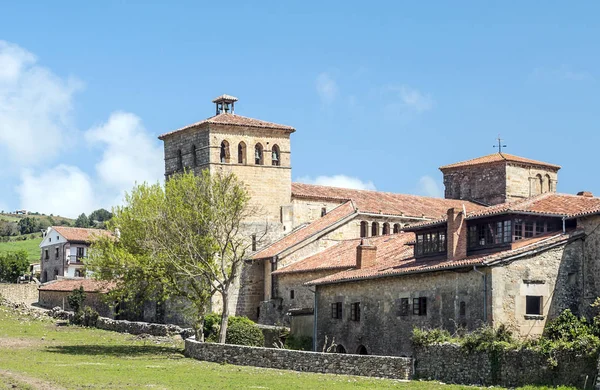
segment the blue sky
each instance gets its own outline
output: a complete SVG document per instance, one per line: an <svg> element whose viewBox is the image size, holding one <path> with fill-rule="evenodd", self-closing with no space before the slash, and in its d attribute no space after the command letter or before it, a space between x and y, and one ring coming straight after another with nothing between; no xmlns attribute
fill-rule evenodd
<svg viewBox="0 0 600 390"><path fill-rule="evenodd" d="M562 165L557 190L571 194L584 189L600 195L600 185L593 168L600 137L600 52L598 48L600 3L594 2L435 2L237 2L179 2L175 4L107 2L17 2L2 4L0 23L0 209L22 208L71 216L116 204L136 180L159 180L163 173L162 146L156 135L213 115L212 98L224 93L239 97L236 113L297 127L292 137L293 179L371 188L384 191L438 195L444 190L438 166L491 153L499 132L508 146L506 152Z"/></svg>

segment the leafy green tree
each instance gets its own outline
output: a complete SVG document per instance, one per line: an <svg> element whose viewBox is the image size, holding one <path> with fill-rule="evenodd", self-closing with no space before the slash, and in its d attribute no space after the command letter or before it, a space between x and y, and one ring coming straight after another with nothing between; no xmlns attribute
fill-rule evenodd
<svg viewBox="0 0 600 390"><path fill-rule="evenodd" d="M101 208L92 212L89 216L90 223L91 222L105 222L111 219L113 215L111 215L113 214L105 209Z"/></svg>
<svg viewBox="0 0 600 390"><path fill-rule="evenodd" d="M182 298L190 303L190 313L198 341L203 338L202 328L211 297L216 294L220 295L222 304L221 323L219 330L219 342L225 342L226 338L230 295L246 255L251 245L249 238L241 234L242 223L253 212L248 205L249 197L242 183L232 174L213 174L205 170L199 177L191 173L178 174L169 179L164 186L143 184L136 187L125 197L125 206L116 208L113 219L109 221L109 229L118 230L120 237L117 241L105 238L94 243L87 266L99 279L119 281L113 293L131 302L140 297L152 297L160 302L171 297Z"/></svg>
<svg viewBox="0 0 600 390"><path fill-rule="evenodd" d="M26 251L22 250L21 251L0 253L0 282L16 283L19 277L29 270L29 266L28 255Z"/></svg>
<svg viewBox="0 0 600 390"><path fill-rule="evenodd" d="M82 214L78 216L75 222L75 227L86 228L90 226L89 220L85 213L82 213Z"/></svg>
<svg viewBox="0 0 600 390"><path fill-rule="evenodd" d="M21 234L28 234L33 233L39 231L39 225L37 219L29 217L24 217L26 218L21 218L18 223L19 230Z"/></svg>
<svg viewBox="0 0 600 390"><path fill-rule="evenodd" d="M78 289L74 289L70 295L67 298L68 303L75 313L80 313L83 309L83 304L86 298L86 295L82 285Z"/></svg>

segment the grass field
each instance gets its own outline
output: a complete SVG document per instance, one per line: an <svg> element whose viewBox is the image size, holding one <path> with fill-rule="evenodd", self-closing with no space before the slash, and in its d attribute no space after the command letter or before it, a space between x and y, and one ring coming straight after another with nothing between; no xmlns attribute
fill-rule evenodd
<svg viewBox="0 0 600 390"><path fill-rule="evenodd" d="M5 242L0 242L0 252L25 250L28 254L28 258L31 263L39 262L40 258L40 250L39 245L43 239L38 237L37 238L25 240L20 240Z"/></svg>
<svg viewBox="0 0 600 390"><path fill-rule="evenodd" d="M36 388L49 389L96 388L107 389L130 388L189 389L287 389L370 389L441 390L476 389L476 387L445 385L433 382L407 382L336 375L313 374L208 363L186 358L182 355L182 341L175 339L142 339L138 337L93 329L65 326L56 326L52 320L34 320L27 316L15 313L7 308L0 307L0 388ZM531 390L543 388L526 387Z"/></svg>

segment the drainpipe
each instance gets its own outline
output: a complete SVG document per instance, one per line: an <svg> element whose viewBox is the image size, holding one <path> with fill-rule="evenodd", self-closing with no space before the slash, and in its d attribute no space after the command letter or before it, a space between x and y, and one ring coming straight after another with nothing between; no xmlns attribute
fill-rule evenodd
<svg viewBox="0 0 600 390"><path fill-rule="evenodd" d="M473 271L474 271L479 274L482 275L483 283L483 309L484 323L487 323L487 274L486 274L482 272L477 269L477 266L473 266Z"/></svg>

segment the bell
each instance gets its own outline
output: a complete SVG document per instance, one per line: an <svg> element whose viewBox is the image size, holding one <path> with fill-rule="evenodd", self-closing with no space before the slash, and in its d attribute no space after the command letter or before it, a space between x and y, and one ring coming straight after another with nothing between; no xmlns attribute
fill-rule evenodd
<svg viewBox="0 0 600 390"><path fill-rule="evenodd" d="M274 161L278 161L278 155L276 151L273 151L272 154L272 160Z"/></svg>
<svg viewBox="0 0 600 390"><path fill-rule="evenodd" d="M256 160L260 160L260 151L257 149L255 149L255 158Z"/></svg>

